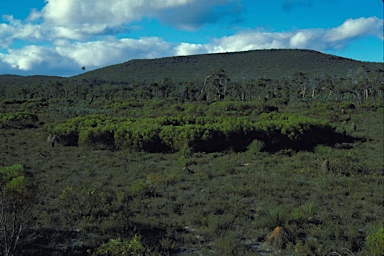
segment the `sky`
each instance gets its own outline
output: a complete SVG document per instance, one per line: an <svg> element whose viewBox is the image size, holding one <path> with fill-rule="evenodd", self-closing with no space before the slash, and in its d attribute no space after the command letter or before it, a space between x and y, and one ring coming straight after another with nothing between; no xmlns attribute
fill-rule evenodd
<svg viewBox="0 0 384 256"><path fill-rule="evenodd" d="M173 56L266 49L309 49L362 61L383 62L383 0L0 0L0 74L73 76L84 72L135 59L148 59Z"/></svg>

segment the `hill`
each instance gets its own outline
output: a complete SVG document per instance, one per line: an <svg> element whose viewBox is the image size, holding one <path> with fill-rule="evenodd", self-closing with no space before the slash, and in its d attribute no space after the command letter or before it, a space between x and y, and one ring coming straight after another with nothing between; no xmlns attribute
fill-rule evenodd
<svg viewBox="0 0 384 256"><path fill-rule="evenodd" d="M312 76L329 75L335 77L346 77L350 71L356 71L363 66L371 70L383 69L383 63L362 62L326 54L311 50L289 49L272 49L270 50L256 50L243 52L223 53L170 57L154 59L137 59L91 71L71 78L76 79L87 79L98 78L103 80L121 82L134 81L139 82L144 81L151 82L158 81L166 77L175 82L180 82L202 80L208 75L220 69L225 70L232 81L239 81L255 79L261 77L273 79L289 78L297 72L301 72Z"/></svg>
<svg viewBox="0 0 384 256"><path fill-rule="evenodd" d="M356 72L359 68L364 67L367 71L384 70L383 63L371 62L362 62L333 55L325 54L313 50L297 49L271 49L267 50L256 50L240 52L205 54L196 55L167 57L154 59L138 59L132 60L122 63L101 68L68 78L56 76L46 76L42 75L26 76L11 75L11 74L0 75L0 86L23 86L45 84L75 80L79 82L97 79L106 82L120 83L141 82L157 82L163 78L167 78L174 82L199 81L203 81L207 75L209 75L220 69L224 70L232 81L238 81L251 80L261 78L274 79L278 80L283 79L289 80L296 73L300 72L305 74L309 77L329 76L336 77L346 77L352 72Z"/></svg>
<svg viewBox="0 0 384 256"><path fill-rule="evenodd" d="M39 84L44 84L60 80L64 80L65 78L57 76L49 76L39 75L27 76L23 76L8 74L3 74L5 75L0 75L0 86L21 86Z"/></svg>

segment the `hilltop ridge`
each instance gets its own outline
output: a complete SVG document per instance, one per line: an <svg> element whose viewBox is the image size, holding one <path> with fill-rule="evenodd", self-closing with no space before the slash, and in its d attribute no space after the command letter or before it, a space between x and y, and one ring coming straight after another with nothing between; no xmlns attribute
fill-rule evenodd
<svg viewBox="0 0 384 256"><path fill-rule="evenodd" d="M231 79L240 81L254 79L262 77L273 79L280 79L286 77L290 77L296 73L300 72L315 76L326 75L341 77L347 76L349 71L355 71L361 67L364 66L374 70L382 67L382 63L367 62L363 62L318 52L313 50L297 49L270 49L268 50L256 50L240 52L220 53L168 57L152 59L137 59L91 71L72 77L76 79L84 79L97 78L109 81L145 81L149 82L156 81L165 77L177 82L196 80L202 80L209 74L219 69L225 70Z"/></svg>
<svg viewBox="0 0 384 256"><path fill-rule="evenodd" d="M336 77L345 77L363 67L367 70L376 71L374 70L384 69L383 63L375 62L364 62L333 55L327 54L312 50L300 49L269 49L265 50L255 50L238 52L216 53L166 57L150 59L134 59L118 64L108 66L70 77L48 76L41 75L25 76L21 76L9 74L0 75L0 84L17 85L25 85L42 82L47 83L55 81L75 80L79 81L100 80L113 83L129 83L133 82L140 83L146 83L157 82L165 78L167 78L174 82L199 81L203 81L207 75L211 74L220 69L224 70L232 81L240 81L257 79L262 78L279 80L286 78L290 79L293 75L300 72L305 74L309 77L329 76Z"/></svg>

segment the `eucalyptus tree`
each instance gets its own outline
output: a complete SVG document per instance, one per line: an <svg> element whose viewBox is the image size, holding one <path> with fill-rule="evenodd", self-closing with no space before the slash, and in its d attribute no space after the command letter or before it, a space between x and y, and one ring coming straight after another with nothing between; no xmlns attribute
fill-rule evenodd
<svg viewBox="0 0 384 256"><path fill-rule="evenodd" d="M218 71L213 74L207 76L204 80L204 84L202 89L201 90L201 94L204 94L207 101L214 100L222 100L224 99L227 92L228 82L229 84L230 79L226 73L223 69L219 69Z"/></svg>
<svg viewBox="0 0 384 256"><path fill-rule="evenodd" d="M298 93L298 95L300 98L304 98L307 96L306 94L309 87L309 80L306 74L302 72L298 72L296 73L295 73L292 80L292 84L295 86Z"/></svg>

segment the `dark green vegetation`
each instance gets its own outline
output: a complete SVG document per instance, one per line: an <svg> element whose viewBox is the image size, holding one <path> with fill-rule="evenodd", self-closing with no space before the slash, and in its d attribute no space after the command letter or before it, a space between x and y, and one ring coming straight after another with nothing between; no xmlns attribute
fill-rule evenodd
<svg viewBox="0 0 384 256"><path fill-rule="evenodd" d="M242 81L262 77L280 79L290 77L296 73L304 72L313 77L340 75L344 77L350 70L356 70L364 65L373 70L383 67L377 63L365 63L343 58L336 56L323 54L319 52L308 50L288 50L272 49L270 50L257 50L245 52L210 54L188 56L172 57L149 60L135 60L93 71L80 75L73 78L80 79L92 79L97 78L108 81L137 81L158 82L165 77L179 83L190 81L196 81L204 79L208 75L220 69L226 70L233 81Z"/></svg>
<svg viewBox="0 0 384 256"><path fill-rule="evenodd" d="M302 68L285 63L290 69L281 69L277 66L263 66L263 77L249 64L242 64L242 74L237 66L247 53L208 55L129 62L116 67L147 62L148 69L140 68L135 79L117 75L120 71L111 67L71 78L0 76L0 146L1 224L11 227L13 219L24 221L14 223L23 227L19 236L8 235L3 228L0 234L2 251L23 255L181 255L380 255L383 245L384 143L383 64L355 62L310 51L250 51L247 56L283 53L279 58L305 61ZM183 62L173 65L180 58L192 58L203 68L200 72ZM164 72L151 64L165 60L172 73ZM320 61L340 63L318 72ZM214 62L211 70L209 60L229 56L233 61ZM46 143L49 134L58 135L59 143ZM191 78L197 71L202 74L199 78ZM180 65L185 73L175 71Z"/></svg>
<svg viewBox="0 0 384 256"><path fill-rule="evenodd" d="M61 138L63 145L70 146L87 146L93 149L124 149L151 152L175 152L188 148L193 152L218 152L227 150L240 151L245 151L250 143L255 140L263 141L265 145L264 151L275 151L288 148L297 150L302 149L311 149L318 144L323 143L352 142L354 138L346 135L338 134L326 122L293 114L282 114L275 112L260 115L257 122L252 122L249 117L217 116L207 116L195 117L188 115L182 115L175 111L179 115L175 117L141 118L128 118L124 117L114 118L96 114L73 118L64 123L54 127L53 132Z"/></svg>

